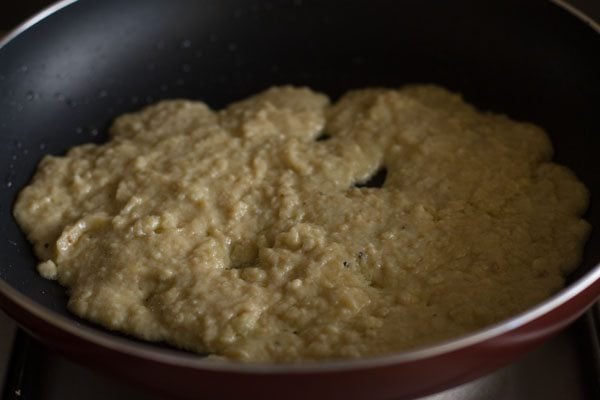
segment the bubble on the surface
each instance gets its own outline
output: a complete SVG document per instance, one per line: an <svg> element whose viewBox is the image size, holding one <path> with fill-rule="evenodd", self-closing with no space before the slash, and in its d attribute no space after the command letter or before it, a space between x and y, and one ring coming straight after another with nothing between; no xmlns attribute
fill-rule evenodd
<svg viewBox="0 0 600 400"><path fill-rule="evenodd" d="M230 52L234 52L237 48L237 44L233 42L232 42L228 44L228 49Z"/></svg>
<svg viewBox="0 0 600 400"><path fill-rule="evenodd" d="M32 91L28 91L26 94L26 98L28 101L32 101L36 98L36 94Z"/></svg>
<svg viewBox="0 0 600 400"><path fill-rule="evenodd" d="M164 92L166 92L168 89L168 85L164 84L163 83L160 87L160 90Z"/></svg>
<svg viewBox="0 0 600 400"><path fill-rule="evenodd" d="M59 92L58 92L54 94L54 98L60 101L64 101L65 99L65 95L63 93Z"/></svg>
<svg viewBox="0 0 600 400"><path fill-rule="evenodd" d="M100 131L96 128L91 128L90 131L90 135L94 137L98 136L99 132Z"/></svg>
<svg viewBox="0 0 600 400"><path fill-rule="evenodd" d="M13 185L13 180L15 179L15 175L16 175L14 170L10 170L4 177L4 186L7 188L11 188Z"/></svg>
<svg viewBox="0 0 600 400"><path fill-rule="evenodd" d="M200 50L197 51L193 54L195 54L195 58L199 59L200 58L203 56L203 52Z"/></svg>
<svg viewBox="0 0 600 400"><path fill-rule="evenodd" d="M192 41L188 39L186 39L182 41L180 46L185 49L190 48L192 45Z"/></svg>
<svg viewBox="0 0 600 400"><path fill-rule="evenodd" d="M20 71L24 73L27 73L29 69L30 68L26 65L24 65L20 67Z"/></svg>
<svg viewBox="0 0 600 400"><path fill-rule="evenodd" d="M11 157L11 160L16 161L18 158L17 154L13 154Z"/></svg>
<svg viewBox="0 0 600 400"><path fill-rule="evenodd" d="M131 104L137 104L139 100L140 99L136 96L132 96L130 99Z"/></svg>
<svg viewBox="0 0 600 400"><path fill-rule="evenodd" d="M212 33L210 34L209 35L209 42L212 43L216 43L218 40L219 39L217 34L213 33Z"/></svg>
<svg viewBox="0 0 600 400"><path fill-rule="evenodd" d="M242 9L238 9L234 10L233 14L234 18L239 19L241 18L243 13Z"/></svg>
<svg viewBox="0 0 600 400"><path fill-rule="evenodd" d="M26 156L27 155L29 154L29 150L27 149L23 149L22 154Z"/></svg>
<svg viewBox="0 0 600 400"><path fill-rule="evenodd" d="M182 71L187 73L191 71L192 67L188 64L183 64L182 67Z"/></svg>
<svg viewBox="0 0 600 400"><path fill-rule="evenodd" d="M23 146L22 142L18 140L15 142L15 146L17 149L21 149Z"/></svg>
<svg viewBox="0 0 600 400"><path fill-rule="evenodd" d="M73 108L77 107L77 103L74 99L68 98L65 101L68 107Z"/></svg>
<svg viewBox="0 0 600 400"><path fill-rule="evenodd" d="M47 146L46 145L44 142L41 142L39 145L39 149L41 150L45 150Z"/></svg>
<svg viewBox="0 0 600 400"><path fill-rule="evenodd" d="M76 134L82 134L83 132L83 128L79 127L78 126L75 130Z"/></svg>
<svg viewBox="0 0 600 400"><path fill-rule="evenodd" d="M145 103L147 104L151 104L154 100L155 99L151 96L146 96L144 99Z"/></svg>
<svg viewBox="0 0 600 400"><path fill-rule="evenodd" d="M97 97L100 98L104 98L108 96L108 91L105 89L100 90L97 94Z"/></svg>
<svg viewBox="0 0 600 400"><path fill-rule="evenodd" d="M180 78L178 78L175 83L177 84L175 85L182 86L186 83L185 82L184 79Z"/></svg>

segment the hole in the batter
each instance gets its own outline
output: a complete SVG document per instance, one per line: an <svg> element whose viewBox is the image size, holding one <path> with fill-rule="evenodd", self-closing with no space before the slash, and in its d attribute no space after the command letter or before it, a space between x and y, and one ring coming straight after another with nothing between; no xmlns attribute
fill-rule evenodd
<svg viewBox="0 0 600 400"><path fill-rule="evenodd" d="M358 188L380 188L384 185L387 175L387 169L385 166L381 166L371 177L363 181L355 183L354 186Z"/></svg>
<svg viewBox="0 0 600 400"><path fill-rule="evenodd" d="M257 263L257 261L255 260L249 260L247 261L242 261L234 263L231 264L229 268L230 269L241 269L255 267Z"/></svg>
<svg viewBox="0 0 600 400"><path fill-rule="evenodd" d="M324 132L315 138L315 141L326 141L332 138L331 137L329 134L328 134Z"/></svg>

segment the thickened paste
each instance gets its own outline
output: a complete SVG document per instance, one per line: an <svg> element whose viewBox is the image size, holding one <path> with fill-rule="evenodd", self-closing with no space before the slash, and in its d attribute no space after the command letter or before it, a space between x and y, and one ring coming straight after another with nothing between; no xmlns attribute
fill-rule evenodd
<svg viewBox="0 0 600 400"><path fill-rule="evenodd" d="M45 156L31 184L21 192L13 212L40 257L39 273L68 287L71 312L107 327L153 341L164 341L179 347L232 360L272 362L363 357L411 349L467 333L520 312L554 294L563 285L565 276L576 267L590 226L580 218L587 206L587 190L568 169L551 162L552 146L544 131L532 124L513 121L504 116L477 111L458 96L436 86L420 85L397 90L373 89L351 91L333 105L326 96L304 88L276 87L215 112L201 101L167 100L115 120L108 143L77 146L61 157ZM375 174L382 185L365 185Z"/></svg>

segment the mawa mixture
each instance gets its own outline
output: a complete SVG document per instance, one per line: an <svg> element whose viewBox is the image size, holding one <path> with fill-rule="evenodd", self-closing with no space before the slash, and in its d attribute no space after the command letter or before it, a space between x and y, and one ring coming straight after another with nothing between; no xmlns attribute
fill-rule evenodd
<svg viewBox="0 0 600 400"><path fill-rule="evenodd" d="M167 100L115 120L110 141L102 145L88 144L72 148L64 157L45 156L31 184L21 192L13 212L41 258L39 272L48 279L56 279L70 291L69 308L76 314L111 329L232 360L272 362L363 357L411 349L464 334L509 317L549 297L563 286L565 276L576 267L590 226L580 218L587 206L588 191L568 169L550 162L552 147L546 134L537 126L478 111L441 87L422 85L395 90L373 89L351 91L333 105L325 95L304 88L276 87L215 112L199 101ZM362 186L375 174L384 182L382 187Z"/></svg>

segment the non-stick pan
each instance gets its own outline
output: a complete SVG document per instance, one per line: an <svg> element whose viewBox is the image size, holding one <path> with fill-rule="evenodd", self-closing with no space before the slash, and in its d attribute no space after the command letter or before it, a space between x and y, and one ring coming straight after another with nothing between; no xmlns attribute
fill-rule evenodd
<svg viewBox="0 0 600 400"><path fill-rule="evenodd" d="M458 92L481 109L505 113L513 118L535 122L548 131L555 145L555 160L569 166L589 188L593 199L586 217L595 227L600 225L600 37L590 20L561 3L542 0L366 1L316 0L262 1L226 0L84 0L61 2L36 17L5 39L0 48L0 257L0 306L34 336L82 363L107 371L171 396L204 398L398 398L422 395L464 382L507 364L574 320L600 295L600 233L592 231L580 268L570 277L568 286L549 300L522 314L477 333L423 349L371 359L286 365L218 363L159 344L150 344L107 331L75 317L67 311L65 289L40 277L35 270L36 261L30 247L10 213L18 191L28 183L42 154L61 154L74 145L105 140L107 127L114 117L160 99L181 97L202 100L216 108L276 84L307 85L335 97L352 88L370 86L399 87L406 83L435 82Z"/></svg>

